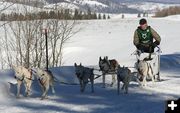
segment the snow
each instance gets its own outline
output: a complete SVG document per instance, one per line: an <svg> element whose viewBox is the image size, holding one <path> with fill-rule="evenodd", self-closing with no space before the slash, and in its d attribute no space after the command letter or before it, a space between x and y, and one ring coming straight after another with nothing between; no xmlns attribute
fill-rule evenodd
<svg viewBox="0 0 180 113"><path fill-rule="evenodd" d="M76 0L72 2L73 1L67 0L65 2L61 2L56 4L49 4L44 6L45 9L55 9L56 5L58 8L65 8L75 10L75 9L79 9L79 5L87 5L91 7L96 7L94 6L98 7L99 6L104 7L108 7L108 6L99 2L91 0Z"/></svg>
<svg viewBox="0 0 180 113"><path fill-rule="evenodd" d="M140 87L136 82L131 82L129 89L129 94L125 94L121 91L120 95L117 95L117 86L110 87L109 85L111 81L111 76L107 75L106 80L107 84L107 88L102 88L102 79L101 77L95 80L95 93L91 93L90 85L87 86L84 93L80 93L79 85L64 85L57 82L55 87L56 93L54 96L50 91L48 94L48 99L40 100L41 90L37 80L34 80L32 88L32 93L31 97L27 98L22 95L20 99L16 99L16 82L13 77L14 73L13 70L1 70L0 73L1 80L0 81L0 112L7 113L11 112L16 113L23 112L30 113L34 112L41 113L112 113L163 113L165 109L165 101L169 99L175 99L179 98L180 92L180 57L179 34L177 31L180 25L180 21L175 21L170 18L178 18L171 16L173 17L161 18L147 18L149 24L161 35L162 39L161 47L163 52L161 58L161 77L162 81L153 83L148 81L148 86L145 88ZM118 15L109 20L88 20L78 21L77 28L82 28L81 31L74 35L64 49L64 66L51 69L55 77L60 81L71 83L79 83L74 73L74 66L73 68L74 62L81 63L86 66L96 66L97 69L99 56L109 56L109 59L116 58L121 65L130 66L134 66L135 56L130 55L136 50L132 42L133 34L138 25L139 18L131 17L123 19ZM97 70L95 73L99 73Z"/></svg>
<svg viewBox="0 0 180 113"><path fill-rule="evenodd" d="M137 3L124 3L122 4L127 5L128 8L139 9L137 10L144 11L149 11L154 12L158 10L162 10L162 9L171 7L172 6L180 6L179 4L166 4L160 3L146 2L141 2Z"/></svg>
<svg viewBox="0 0 180 113"><path fill-rule="evenodd" d="M180 21L180 15L170 15L172 16L168 16L163 19L175 21Z"/></svg>
<svg viewBox="0 0 180 113"><path fill-rule="evenodd" d="M79 9L79 7L74 4L70 3L62 2L61 3L53 4L49 4L44 6L44 9L55 9L57 6L57 8L68 9L73 9L71 10Z"/></svg>
<svg viewBox="0 0 180 113"><path fill-rule="evenodd" d="M7 14L16 13L23 13L32 12L36 12L41 9L39 8L38 8L26 5L21 4L17 4L16 2L16 4L9 2L0 2L0 10L4 10L3 11L0 12L3 13ZM7 9L5 10L3 9Z"/></svg>
<svg viewBox="0 0 180 113"><path fill-rule="evenodd" d="M90 6L97 6L108 7L108 6L104 4L97 1L91 0L79 0L78 2L83 5L87 5L86 4Z"/></svg>

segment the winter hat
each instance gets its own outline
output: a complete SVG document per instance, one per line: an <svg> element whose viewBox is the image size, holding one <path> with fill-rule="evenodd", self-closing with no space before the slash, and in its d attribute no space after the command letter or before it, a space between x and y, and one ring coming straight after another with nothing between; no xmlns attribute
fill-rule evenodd
<svg viewBox="0 0 180 113"><path fill-rule="evenodd" d="M144 19L140 19L139 24L142 25L146 24L147 22L147 20L143 18Z"/></svg>

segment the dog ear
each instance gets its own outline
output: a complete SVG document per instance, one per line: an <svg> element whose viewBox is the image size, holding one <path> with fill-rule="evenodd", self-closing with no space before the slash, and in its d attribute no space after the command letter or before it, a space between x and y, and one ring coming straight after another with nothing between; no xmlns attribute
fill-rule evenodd
<svg viewBox="0 0 180 113"><path fill-rule="evenodd" d="M106 56L106 60L108 60L108 56Z"/></svg>
<svg viewBox="0 0 180 113"><path fill-rule="evenodd" d="M77 65L78 64L74 63L74 66L77 67Z"/></svg>
<svg viewBox="0 0 180 113"><path fill-rule="evenodd" d="M100 55L99 59L101 62L102 59Z"/></svg>

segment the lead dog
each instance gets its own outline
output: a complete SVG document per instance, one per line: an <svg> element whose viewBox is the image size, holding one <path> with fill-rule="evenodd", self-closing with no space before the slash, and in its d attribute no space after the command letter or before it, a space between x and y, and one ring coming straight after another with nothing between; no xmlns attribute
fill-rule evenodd
<svg viewBox="0 0 180 113"><path fill-rule="evenodd" d="M22 66L13 66L13 68L15 72L15 78L17 81L17 97L18 99L20 95L20 91L22 83L24 83L25 89L25 96L30 96L32 81L32 71L27 69L28 68L26 68Z"/></svg>

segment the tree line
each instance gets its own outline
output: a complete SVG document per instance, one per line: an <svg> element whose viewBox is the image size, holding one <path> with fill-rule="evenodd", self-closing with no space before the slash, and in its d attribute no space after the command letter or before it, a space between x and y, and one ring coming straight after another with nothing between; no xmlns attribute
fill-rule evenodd
<svg viewBox="0 0 180 113"><path fill-rule="evenodd" d="M83 12L76 9L74 12L69 9L64 9L66 10L62 10L54 11L56 10L48 11L41 11L32 13L28 12L24 14L22 13L18 13L12 12L14 13L8 14L2 13L0 16L0 21L21 21L30 20L47 19L58 19L63 20L61 19L72 20L82 20L99 19L110 19L110 16L108 15L98 13L100 14L98 14L94 12L93 14L89 9L87 12Z"/></svg>
<svg viewBox="0 0 180 113"><path fill-rule="evenodd" d="M173 6L168 8L167 8L160 10L159 10L155 13L155 17L163 17L171 15L175 15L180 14L180 6Z"/></svg>

